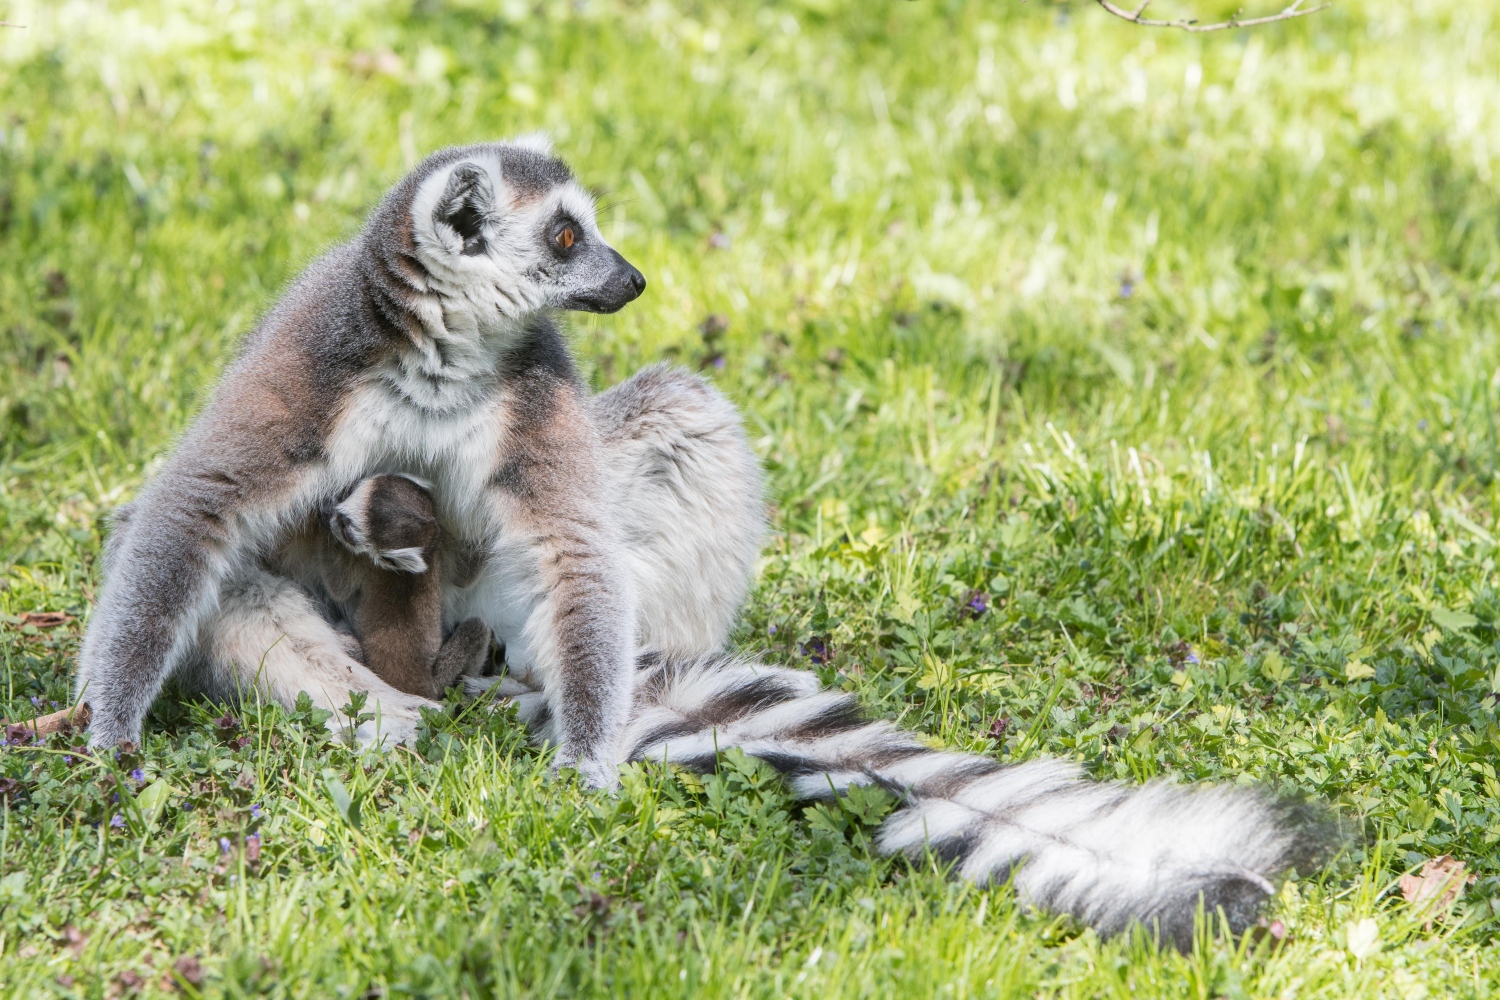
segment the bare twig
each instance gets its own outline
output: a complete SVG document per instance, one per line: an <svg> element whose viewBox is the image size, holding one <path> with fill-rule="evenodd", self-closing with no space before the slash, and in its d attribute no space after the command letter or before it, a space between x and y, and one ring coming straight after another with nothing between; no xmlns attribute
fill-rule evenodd
<svg viewBox="0 0 1500 1000"><path fill-rule="evenodd" d="M1172 20L1150 19L1142 15L1153 0L1143 0L1133 9L1125 9L1108 0L1094 0L1098 5L1110 14L1140 26L1162 28L1174 28L1192 32L1205 32L1248 27L1303 17L1325 9L1330 5L1325 3L1315 7L1303 8L1304 0L1296 0L1278 13L1252 18L1241 18L1237 15L1221 22L1204 24L1193 18Z"/></svg>
<svg viewBox="0 0 1500 1000"><path fill-rule="evenodd" d="M24 735L34 740L40 740L54 733L80 731L87 728L91 719L91 712L89 704L84 703L29 720L13 723L0 719L0 729L15 729L24 730ZM11 736L7 733L7 740Z"/></svg>

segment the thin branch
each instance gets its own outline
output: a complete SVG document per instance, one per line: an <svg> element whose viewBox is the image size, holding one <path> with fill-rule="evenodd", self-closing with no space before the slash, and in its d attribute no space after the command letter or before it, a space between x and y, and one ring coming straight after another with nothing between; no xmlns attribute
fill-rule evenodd
<svg viewBox="0 0 1500 1000"><path fill-rule="evenodd" d="M1330 4L1326 3L1310 8L1303 8L1304 0L1296 0L1278 13L1252 18L1241 18L1236 16L1221 22L1204 24L1193 18L1173 20L1149 19L1142 15L1153 0L1144 0L1132 10L1127 10L1107 0L1094 0L1099 6L1112 15L1140 26L1159 28L1174 28L1192 32L1205 32L1248 27L1303 17L1326 9Z"/></svg>
<svg viewBox="0 0 1500 1000"><path fill-rule="evenodd" d="M28 26L9 22L0 21L0 27L7 28L25 29Z"/></svg>

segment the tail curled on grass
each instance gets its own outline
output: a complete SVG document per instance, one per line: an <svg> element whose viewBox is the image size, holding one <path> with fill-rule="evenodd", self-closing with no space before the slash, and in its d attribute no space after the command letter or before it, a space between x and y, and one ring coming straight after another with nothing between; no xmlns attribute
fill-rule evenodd
<svg viewBox="0 0 1500 1000"><path fill-rule="evenodd" d="M782 772L802 799L830 798L853 785L878 784L898 796L898 805L876 832L880 851L916 858L930 850L961 876L982 885L1011 882L1023 902L1053 912L1071 914L1107 937L1138 923L1181 949L1190 949L1199 905L1210 916L1221 910L1236 933L1252 924L1279 875L1316 865L1332 841L1320 812L1262 790L1238 786L1186 787L1159 781L1139 786L1089 780L1071 763L1046 759L1008 765L974 754L936 750L889 722L868 719L849 694L821 689L813 674L720 654L675 662L644 657L637 680L635 713L627 736L628 760L665 760L700 772L714 769L718 752L734 746Z"/></svg>

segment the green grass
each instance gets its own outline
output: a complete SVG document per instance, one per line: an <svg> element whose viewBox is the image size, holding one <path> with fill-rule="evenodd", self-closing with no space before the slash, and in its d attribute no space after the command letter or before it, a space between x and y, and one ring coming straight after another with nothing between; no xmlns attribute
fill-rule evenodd
<svg viewBox="0 0 1500 1000"><path fill-rule="evenodd" d="M806 664L813 638L833 649L823 675L943 742L1008 758L1074 757L1100 777L1266 782L1333 802L1355 836L1333 868L1291 882L1270 912L1290 930L1281 948L1208 939L1187 958L1017 910L1005 889L978 891L869 850L878 801L805 811L743 759L702 782L659 770L631 772L615 798L555 780L509 719L454 712L413 753L361 754L325 737L308 713L163 701L138 759L96 760L54 748L0 752L0 993L99 997L158 992L174 962L197 957L203 995L1424 997L1493 995L1500 983L1499 585L1496 580L1500 406L1500 9L1462 0L1350 0L1296 23L1206 37L1135 29L1084 3L836 0L748 3L488 0L72 3L12 3L0 39L0 595L7 615L0 711L13 718L66 699L108 507L133 493L184 427L238 338L306 261L355 229L384 188L430 148L544 128L602 198L605 234L651 278L647 296L617 317L574 321L576 349L599 387L663 356L706 369L742 406L775 491L775 532L736 643L776 661ZM1394 887L1401 873L1447 852L1479 876L1453 913L1427 927ZM65 610L78 620L50 630L20 623L30 610ZM728 333L706 342L698 324L724 315Z"/></svg>

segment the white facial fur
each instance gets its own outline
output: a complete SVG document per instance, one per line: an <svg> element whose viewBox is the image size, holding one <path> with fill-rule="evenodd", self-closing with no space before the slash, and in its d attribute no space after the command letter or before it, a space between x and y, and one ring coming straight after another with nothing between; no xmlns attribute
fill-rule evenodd
<svg viewBox="0 0 1500 1000"><path fill-rule="evenodd" d="M538 309L557 306L591 276L561 265L548 247L549 230L560 211L567 214L579 228L578 239L596 246L606 246L598 231L593 198L575 181L560 182L539 197L526 197L505 181L499 155L480 155L437 170L421 184L411 207L418 255L430 274L430 287L441 303L444 332L450 337L501 335ZM441 203L455 170L475 167L488 183L489 196L482 226L483 252L465 256L463 240L455 228L440 219ZM537 153L546 147L540 137L528 136L512 144Z"/></svg>

